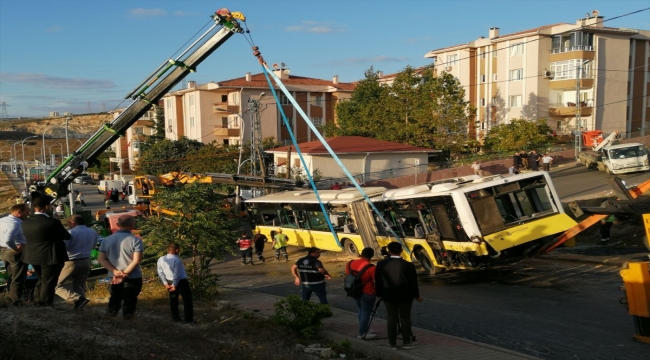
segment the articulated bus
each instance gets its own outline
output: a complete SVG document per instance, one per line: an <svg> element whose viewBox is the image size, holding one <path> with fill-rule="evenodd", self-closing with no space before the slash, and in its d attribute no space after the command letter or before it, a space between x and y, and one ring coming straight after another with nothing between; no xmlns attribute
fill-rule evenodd
<svg viewBox="0 0 650 360"><path fill-rule="evenodd" d="M247 205L252 224L271 237L279 227L289 238L290 245L338 251L344 250L350 254L357 254L362 247L373 247L378 255L381 247L395 240L389 227L395 232L409 251L403 254L407 260L418 262L431 275L454 269L478 269L492 265L513 262L535 255L536 251L576 224L564 211L547 172L536 172L527 174L480 177L475 175L442 180L431 183L390 190L382 188L363 188L386 221L381 221L372 211L356 188L319 191L321 198L329 212L323 215L315 195L312 191L278 193L248 200ZM326 223L325 216L329 217L342 244L342 248L337 245Z"/></svg>

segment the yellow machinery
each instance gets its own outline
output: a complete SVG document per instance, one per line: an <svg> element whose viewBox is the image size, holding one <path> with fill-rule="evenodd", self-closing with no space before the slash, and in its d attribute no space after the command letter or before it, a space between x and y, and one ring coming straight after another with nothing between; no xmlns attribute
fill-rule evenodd
<svg viewBox="0 0 650 360"><path fill-rule="evenodd" d="M646 343L650 343L650 267L649 269L650 262L634 262L628 264L628 268L621 270L620 274L624 282L624 288L626 295L629 314L633 316L636 332L635 339Z"/></svg>

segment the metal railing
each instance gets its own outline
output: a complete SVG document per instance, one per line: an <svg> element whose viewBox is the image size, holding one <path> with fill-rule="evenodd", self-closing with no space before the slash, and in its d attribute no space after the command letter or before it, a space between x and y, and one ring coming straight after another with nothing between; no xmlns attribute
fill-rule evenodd
<svg viewBox="0 0 650 360"><path fill-rule="evenodd" d="M566 47L554 48L551 51L552 54L568 52L575 51L595 51L594 46L590 45L578 45L576 46L570 46Z"/></svg>

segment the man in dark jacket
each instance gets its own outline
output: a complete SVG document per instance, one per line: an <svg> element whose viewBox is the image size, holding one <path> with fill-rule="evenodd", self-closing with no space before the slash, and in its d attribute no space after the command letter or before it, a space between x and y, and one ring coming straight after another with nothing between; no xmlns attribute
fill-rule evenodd
<svg viewBox="0 0 650 360"><path fill-rule="evenodd" d="M50 215L52 198L44 195L33 199L32 205L35 213L22 222L23 233L27 241L22 261L33 266L35 272L38 276L38 281L34 289L34 301L37 306L52 306L58 279L65 262L69 260L64 240L68 240L72 237L59 220L53 219Z"/></svg>
<svg viewBox="0 0 650 360"><path fill-rule="evenodd" d="M391 257L378 262L376 267L375 282L376 292L377 298L383 300L387 311L387 329L390 347L392 349L397 349L396 339L398 319L401 320L401 326L403 343L402 349L410 349L420 345L411 339L413 339L411 328L411 310L414 299L421 303L424 299L420 296L415 267L412 263L405 260L401 257L402 250L402 245L396 242L392 242L386 246Z"/></svg>

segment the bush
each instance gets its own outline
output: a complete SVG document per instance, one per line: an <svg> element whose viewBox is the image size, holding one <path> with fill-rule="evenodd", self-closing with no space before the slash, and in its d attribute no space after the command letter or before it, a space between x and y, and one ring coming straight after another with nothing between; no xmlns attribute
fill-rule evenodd
<svg viewBox="0 0 650 360"><path fill-rule="evenodd" d="M308 301L304 301L296 295L289 295L287 298L279 301L274 304L275 310L272 320L275 323L281 325L294 332L299 336L305 339L313 339L322 325L322 319L332 315L331 309L329 305L324 305L318 304Z"/></svg>

